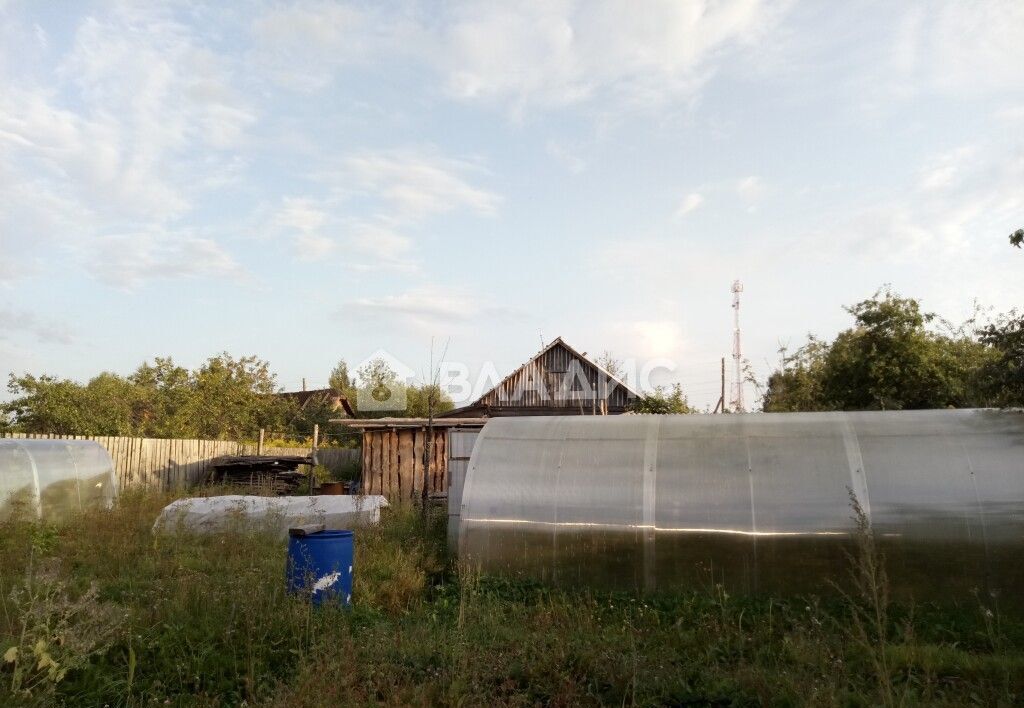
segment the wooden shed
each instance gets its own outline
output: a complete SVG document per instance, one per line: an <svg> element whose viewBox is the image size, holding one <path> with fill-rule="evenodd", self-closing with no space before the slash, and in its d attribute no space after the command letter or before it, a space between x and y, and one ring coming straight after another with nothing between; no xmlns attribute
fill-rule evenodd
<svg viewBox="0 0 1024 708"><path fill-rule="evenodd" d="M391 418L344 421L345 425L362 430L362 478L361 491L365 494L381 494L393 499L413 500L421 498L425 476L428 496L443 496L448 493L449 437L453 429L479 430L486 421L472 418L450 419L446 417L429 421L423 418ZM424 454L429 440L433 440L427 451L426 475L424 475Z"/></svg>

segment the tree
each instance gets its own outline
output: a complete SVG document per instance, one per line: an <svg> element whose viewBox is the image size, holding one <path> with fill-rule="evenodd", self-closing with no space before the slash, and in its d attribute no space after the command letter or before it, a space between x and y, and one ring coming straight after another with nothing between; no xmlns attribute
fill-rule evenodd
<svg viewBox="0 0 1024 708"><path fill-rule="evenodd" d="M936 331L940 323L932 313L922 312L918 300L902 297L890 289L881 289L873 297L845 309L854 317L854 326L839 333L830 344L813 338L769 378L763 409L768 411L821 410L888 410L957 407L984 405L988 399L980 384L979 372L993 354L989 346L961 330Z"/></svg>
<svg viewBox="0 0 1024 708"><path fill-rule="evenodd" d="M1021 249L1023 242L1024 244L1024 228L1021 229L1018 229L1014 232L1010 234L1009 238L1011 245Z"/></svg>
<svg viewBox="0 0 1024 708"><path fill-rule="evenodd" d="M136 435L154 437L199 437L237 439L254 436L261 427L280 430L287 421L291 404L275 396L276 383L267 363L255 357L234 358L225 353L209 359L204 365L192 372L175 365L170 358L156 358L152 364L144 363L128 378L104 372L84 384L45 375L10 376L8 389L15 397L0 408L9 425L22 432L86 435Z"/></svg>
<svg viewBox="0 0 1024 708"><path fill-rule="evenodd" d="M425 384L421 386L409 386L406 390L406 407L402 414L406 417L418 417L425 418L431 415L437 416L454 408L454 404L450 396L437 384Z"/></svg>
<svg viewBox="0 0 1024 708"><path fill-rule="evenodd" d="M176 437L189 427L187 406L192 393L192 380L190 372L183 367L174 364L173 359L169 357L156 357L152 364L145 362L128 378L142 392L139 398L140 403L136 414L139 421L140 434L152 437Z"/></svg>
<svg viewBox="0 0 1024 708"><path fill-rule="evenodd" d="M828 345L809 334L807 343L791 355L783 358L783 367L769 376L762 404L763 410L781 412L827 410L821 383L823 376Z"/></svg>
<svg viewBox="0 0 1024 708"><path fill-rule="evenodd" d="M386 415L394 417L428 417L432 410L434 415L445 412L454 408L454 403L438 384L413 385L400 381L397 375L383 359L373 359L357 371L358 385L358 399L364 401L373 400L380 403L405 401L401 408L391 409L386 408L356 411L359 417L375 417L379 415Z"/></svg>
<svg viewBox="0 0 1024 708"><path fill-rule="evenodd" d="M90 434L92 426L86 417L87 408L85 404L84 387L76 382L46 375L36 376L28 374L18 377L12 373L9 378L8 391L16 397L4 405L5 414L10 417L14 428L22 432L65 434Z"/></svg>
<svg viewBox="0 0 1024 708"><path fill-rule="evenodd" d="M669 387L656 386L653 392L637 399L632 405L631 410L636 413L657 414L687 414L695 412L690 406L680 384L676 383Z"/></svg>
<svg viewBox="0 0 1024 708"><path fill-rule="evenodd" d="M982 385L997 405L1024 405L1024 315L1013 310L992 323L987 325L978 330L979 339L994 350L994 357L985 363L981 370Z"/></svg>
<svg viewBox="0 0 1024 708"><path fill-rule="evenodd" d="M331 372L328 381L329 386L345 395L354 406L356 396L356 382L349 372L348 366L345 360L341 358Z"/></svg>
<svg viewBox="0 0 1024 708"><path fill-rule="evenodd" d="M397 415L404 411L404 403L401 409L389 409L384 406L397 404L405 398L406 384L398 379L397 373L392 370L387 362L381 358L374 358L359 368L356 374L357 384L357 401L363 405L357 405L357 416L362 417L375 417L383 411L391 415Z"/></svg>
<svg viewBox="0 0 1024 708"><path fill-rule="evenodd" d="M610 351L606 350L596 359L596 364L602 368L611 375L620 381L628 384L627 377L622 360L615 358Z"/></svg>
<svg viewBox="0 0 1024 708"><path fill-rule="evenodd" d="M270 372L268 363L253 356L233 358L226 352L211 358L192 375L192 395L188 397L184 409L190 430L198 437L238 439L252 435L261 428L283 427L288 411L288 404L272 394L277 392L276 377Z"/></svg>

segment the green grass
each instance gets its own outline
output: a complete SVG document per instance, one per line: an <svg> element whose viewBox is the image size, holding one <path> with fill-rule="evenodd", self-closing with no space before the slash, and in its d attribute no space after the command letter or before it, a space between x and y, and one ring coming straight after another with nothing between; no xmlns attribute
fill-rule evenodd
<svg viewBox="0 0 1024 708"><path fill-rule="evenodd" d="M355 608L314 610L284 593L284 543L260 534L152 537L150 527L169 495L129 493L112 511L91 513L60 527L10 522L0 528L0 705L256 705L281 706L392 705L657 705L661 706L792 705L1010 705L1024 703L1024 624L1019 617L988 616L980 606L889 605L881 632L857 632L852 616L865 616L858 587L845 598L737 598L718 592L681 592L650 597L564 590L482 576L456 566L444 551L445 516L405 508L389 509L381 526L357 532ZM2 661L17 646L16 661Z"/></svg>

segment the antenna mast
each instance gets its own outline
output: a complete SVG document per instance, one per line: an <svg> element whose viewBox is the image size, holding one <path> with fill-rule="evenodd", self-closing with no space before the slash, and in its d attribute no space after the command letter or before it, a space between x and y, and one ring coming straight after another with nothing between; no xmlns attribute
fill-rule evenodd
<svg viewBox="0 0 1024 708"><path fill-rule="evenodd" d="M734 377L732 404L734 412L745 412L743 397L742 364L741 336L739 320L740 298L740 293L744 291L741 281L737 280L732 284L731 291L733 293L734 325L733 359L735 368Z"/></svg>

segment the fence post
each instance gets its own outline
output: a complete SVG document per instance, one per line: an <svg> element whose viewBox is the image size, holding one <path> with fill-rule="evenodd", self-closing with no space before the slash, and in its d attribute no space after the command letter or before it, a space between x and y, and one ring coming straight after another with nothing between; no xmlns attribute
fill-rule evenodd
<svg viewBox="0 0 1024 708"><path fill-rule="evenodd" d="M265 433L265 429L261 427L259 433L257 448L257 456L261 456L263 453Z"/></svg>

